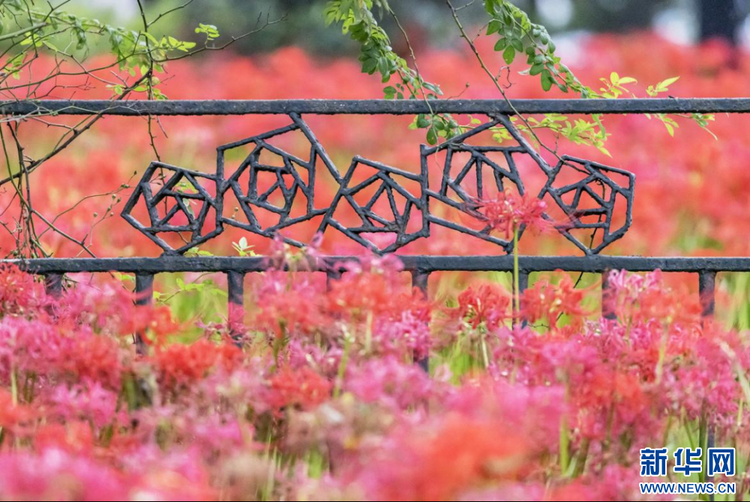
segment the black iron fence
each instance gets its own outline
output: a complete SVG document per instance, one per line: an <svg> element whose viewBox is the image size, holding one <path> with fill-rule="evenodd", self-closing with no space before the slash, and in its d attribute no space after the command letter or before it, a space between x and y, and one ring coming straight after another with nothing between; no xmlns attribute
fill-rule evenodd
<svg viewBox="0 0 750 502"><path fill-rule="evenodd" d="M713 313L715 279L718 272L750 272L750 257L647 257L598 255L603 248L624 235L630 225L636 178L629 171L570 157L560 157L555 165L548 164L515 128L508 117L515 114L559 113L574 114L701 113L750 113L750 99L627 99L619 100L519 100L515 101L457 100L426 102L369 100L363 101L319 100L251 101L0 101L0 114L21 118L45 115L111 115L132 116L157 115L227 115L272 114L289 116L288 126L218 147L216 172L205 173L157 162L148 167L121 215L165 252L160 258L50 258L0 261L46 277L47 290L54 295L62 292L64 274L84 272L118 272L135 274L139 303L150 303L155 274L179 272L219 272L227 274L229 309L237 313L243 302L243 276L265 270L269 263L262 257L226 257L182 256L186 251L219 235L226 225L241 228L249 233L271 238L291 226L322 218L319 231L334 229L375 252L391 253L418 239L429 238L431 228L442 227L492 242L508 254L487 256L400 256L406 270L412 274L413 284L426 293L429 274L439 271L493 271L510 272L514 271L513 242L495 236L489 224L482 226L481 198L488 185L500 191L511 185L523 194L524 184L515 162L522 155L539 167L548 180L538 197L549 197L568 218L557 230L582 250L585 256L518 256L519 289L526 288L531 273L560 270L601 274L606 291L608 270L683 272L696 274L706 317ZM339 171L302 117L307 114L425 114L429 113L455 113L487 116L490 120L436 147L421 146L421 172L410 172L356 156L347 171ZM309 154L302 159L274 145L273 138L291 131L301 132L310 144ZM339 187L332 204L317 204L314 180L316 170L323 170ZM470 144L469 139L492 128L506 129L514 144L510 146ZM429 209L437 202L481 223L473 228L443 218ZM381 196L390 209L384 214L374 208L374 202L357 202L354 197L369 185L378 185L373 200ZM357 257L328 257L311 264L314 269L336 277L340 264ZM335 208L345 203L363 222L353 226L336 219ZM242 147L248 156L230 171L224 160L225 152ZM440 152L440 182L431 186L428 159ZM278 223L266 227L254 213L260 209L278 215ZM576 229L599 233L600 241L596 245L573 236ZM237 214L224 214L224 197L233 196L242 210ZM370 238L371 234L390 234L393 238L388 246ZM177 233L186 236L176 248L164 236ZM261 173L272 176L272 183L261 188L257 181ZM576 182L561 181L566 170L578 175ZM273 165L263 162L263 155L274 155L278 162ZM364 169L371 175L355 182L355 174ZM183 224L170 223L175 214L184 214ZM302 197L302 213L293 215L292 210ZM157 189L151 184L158 171L161 183ZM585 196L595 204L585 206L579 201ZM133 212L140 207L145 216L142 221ZM288 243L300 246L307 244L286 237ZM459 153L463 155L461 165L453 165ZM465 180L471 180L472 194L467 190ZM187 210L187 203L194 205L198 210ZM278 202L271 202L271 194L276 193Z"/></svg>

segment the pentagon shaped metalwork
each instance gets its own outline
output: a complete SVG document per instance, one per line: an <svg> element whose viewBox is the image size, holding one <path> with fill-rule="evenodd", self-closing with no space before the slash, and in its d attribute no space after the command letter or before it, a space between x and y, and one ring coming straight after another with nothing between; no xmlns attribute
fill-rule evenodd
<svg viewBox="0 0 750 502"><path fill-rule="evenodd" d="M622 237L632 224L632 209L635 179L635 175L629 171L607 166L591 161L567 156L563 156L558 164L549 174L548 181L539 196L540 200L548 194L568 217L570 221L556 225L557 230L586 254L597 254L607 246ZM592 240L597 231L601 231L602 242L590 247L570 233L575 229L592 229ZM614 212L619 199L623 201L625 209L625 222L618 228L612 229ZM559 180L561 174L565 168L575 170L582 175L581 179L572 183L566 183L561 186ZM626 180L625 184L617 183L610 175L616 175ZM582 200L588 200L588 208ZM600 194L595 188L600 188ZM569 200L563 200L566 196Z"/></svg>
<svg viewBox="0 0 750 502"><path fill-rule="evenodd" d="M341 186L319 231L323 232L329 226L333 227L356 242L378 253L390 253L419 238L429 236L429 228L426 185L426 171L417 174L359 157L354 157L347 173L341 182ZM346 226L337 220L334 213L345 205L349 206L362 221L361 225L354 227ZM354 175L363 165L377 171L359 183L353 184ZM393 242L383 245L366 238L366 234L392 234ZM355 196L374 185L378 186L365 204L360 204L355 200ZM421 192L415 195L397 181L399 177L418 184ZM386 215L375 207L379 200L387 201ZM418 228L410 231L409 226L416 220ZM399 207L397 198L403 199L403 204Z"/></svg>
<svg viewBox="0 0 750 502"><path fill-rule="evenodd" d="M180 254L213 238L221 233L223 229L220 225L208 233L203 233L207 216L212 208L219 213L220 209L216 199L209 194L207 188L211 186L217 189L220 183L216 176L158 162L152 162L147 169L121 212L122 217L164 250L165 254ZM175 248L159 236L166 233L183 235L187 233L191 236L183 245ZM131 213L142 200L148 215L148 224L144 224ZM154 194L152 183L161 177L163 184ZM186 223L175 224L175 220L182 220ZM193 209L194 204L198 206L197 210ZM207 186L201 185L202 180Z"/></svg>
<svg viewBox="0 0 750 502"><path fill-rule="evenodd" d="M480 222L486 221L480 211L486 183L491 183L497 192L502 192L511 185L523 196L525 189L514 156L519 155L529 156L547 174L552 169L529 144L505 115L494 117L490 121L434 147L421 146L422 167L426 169L430 157L442 150L446 151L440 187L437 191L428 189L429 198L443 203ZM492 227L487 225L478 230L431 214L428 217L429 222L455 230L499 245L508 253L512 252L513 244L510 238L503 239L492 234ZM466 143L468 139L490 129L499 126L504 127L515 141L517 145L509 146L476 146ZM456 175L451 174L455 171L454 161L456 153L469 153L471 158L460 169ZM468 179L475 180L477 197L470 195L461 184ZM505 167L491 159L489 154L502 154L508 167ZM492 171L492 180L486 180L482 170L485 165ZM451 192L457 196L459 202L450 196ZM521 227L519 237L524 231Z"/></svg>
<svg viewBox="0 0 750 502"><path fill-rule="evenodd" d="M230 150L248 145L252 146L251 152L225 180L220 191L222 200L230 189L236 198L246 221L218 214L217 217L220 224L229 224L268 238L275 238L281 230L326 214L330 207L315 207L315 181L318 161L322 162L334 180L340 184L342 179L338 171L311 130L298 114L290 114L292 123L284 127L222 146L217 149L217 175L224 177L225 155ZM300 131L310 144L309 157L303 159L269 143L269 139L294 131ZM256 213L262 210L278 215L277 222L269 226L264 226ZM292 210L298 198L304 198L305 211L301 216L291 216ZM280 165L271 165L261 162L261 156L265 151L280 160ZM265 189L259 187L259 177L269 174L275 178L275 182ZM250 175L246 190L241 186L239 179L246 172ZM282 236L284 240L290 244L302 247L304 243ZM268 198L281 194L282 204L273 204Z"/></svg>

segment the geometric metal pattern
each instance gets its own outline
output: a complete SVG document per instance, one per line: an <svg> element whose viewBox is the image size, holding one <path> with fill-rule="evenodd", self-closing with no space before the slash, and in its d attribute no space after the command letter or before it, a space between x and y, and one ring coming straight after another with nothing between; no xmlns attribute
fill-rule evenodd
<svg viewBox="0 0 750 502"><path fill-rule="evenodd" d="M355 157L331 206L329 213L321 227L321 233L328 226L335 228L362 245L378 253L389 253L421 237L429 237L428 215L424 182L427 174L418 175L359 157ZM354 227L345 227L335 217L335 211L348 205L362 221L361 225ZM364 180L352 186L353 175L364 167L376 172ZM421 194L412 194L398 182L400 177L419 184ZM355 196L370 187L376 188L365 204L356 203ZM388 243L377 242L377 239L367 238L367 234L389 234L393 241ZM416 223L416 229L410 231L411 223ZM382 202L380 210L374 206ZM404 202L399 205L399 200Z"/></svg>
<svg viewBox="0 0 750 502"><path fill-rule="evenodd" d="M502 124L506 129L515 131L509 121L505 123L502 116L462 134L442 144L431 148L422 148L422 166L429 165L430 160L437 152L446 151L440 187L437 191L427 189L429 197L480 221L484 219L479 210L489 183L496 193L503 193L508 186L513 186L520 195L524 195L524 186L513 156L521 154L530 155L533 151L524 140L513 146L477 146L466 143L467 139ZM486 225L479 230L430 214L428 218L429 222L455 230L502 246L508 253L512 252L512 240L499 238L491 233L493 227ZM466 153L470 156L467 162L456 162L456 156L461 153ZM534 158L545 172L550 168L539 158ZM492 175L490 180L486 179L484 167L488 167ZM498 155L503 158L504 166L497 160L493 160L492 155ZM467 181L476 193L470 193L466 188Z"/></svg>
<svg viewBox="0 0 750 502"><path fill-rule="evenodd" d="M608 245L622 237L632 224L632 209L635 175L627 171L602 165L591 161L564 156L549 175L548 181L541 193L539 199L549 194L571 221L556 226L564 236L587 254L596 254ZM582 230L592 229L594 234L601 230L601 242L592 248L588 247L570 232L575 229ZM620 200L625 208L625 222L618 228L612 229L615 207ZM561 184L556 182L565 170L574 170L582 175L580 179L572 183ZM625 180L625 184L619 184L612 178L611 174L617 175Z"/></svg>
<svg viewBox="0 0 750 502"><path fill-rule="evenodd" d="M419 238L429 237L431 224L441 226L497 244L510 254L513 250L512 242L492 234L480 209L489 192L500 193L510 187L522 195L525 189L516 162L519 156L530 158L549 178L538 198L550 197L565 214L568 221L555 227L586 254L596 254L623 235L630 228L635 175L626 171L566 156L553 168L539 155L505 115L491 116L489 121L434 147L421 146L421 168L418 174L359 157L354 158L345 176L341 175L309 127L297 113L290 113L291 123L284 127L219 147L215 176L156 162L151 164L123 209L123 217L169 254L180 254L220 234L226 224L269 238L279 237L280 231L318 217L323 218L317 230L322 233L331 226L361 245L379 253L390 253ZM327 204L315 204L316 170L323 170L338 187L333 200ZM469 144L469 140L483 132L503 127L516 144L487 146ZM276 139L294 131L307 142L305 156L294 155L278 145ZM428 165L439 154L444 155L439 186L429 186ZM451 221L430 210L430 202L442 204L471 221ZM589 247L574 235L575 230L600 233L601 243ZM141 198L145 203L151 224L143 225L131 213ZM156 193L151 193L156 171L173 173ZM158 236L164 233L178 233L185 241L174 248ZM224 214L225 199L231 193L238 202L237 214ZM216 212L215 229L203 235L203 228L211 208ZM613 229L615 207L625 209L625 224ZM242 151L240 163L225 176L228 161ZM569 169L579 173L581 178L572 183L564 181ZM347 210L358 222L350 226L340 215ZM306 244L285 236L280 236L288 243L301 247ZM613 176L625 177L626 183L618 183ZM419 190L407 190L409 183Z"/></svg>
<svg viewBox="0 0 750 502"><path fill-rule="evenodd" d="M222 233L222 228L218 227L206 234L202 234L208 214L211 209L217 210L217 203L207 190L208 186L201 185L198 180L206 180L213 191L217 190L217 177L215 176L170 165L160 162L152 162L146 170L142 178L124 207L122 217L163 249L168 254L180 254ZM149 225L143 224L132 215L132 210L142 198L148 214ZM165 234L179 234L184 243L175 249L158 235ZM158 180L164 181L162 185L154 194L152 184Z"/></svg>
<svg viewBox="0 0 750 502"><path fill-rule="evenodd" d="M220 174L225 170L225 156L232 150L250 146L251 151L223 184L219 192L222 197L230 190L234 193L244 217L245 221L219 214L217 224L226 223L272 239L280 230L322 215L328 211L328 207L316 208L314 198L317 161L321 160L335 181L342 181L339 173L310 129L297 114L291 114L292 124L266 133L223 146L218 148L218 170ZM302 159L270 143L269 140L294 131L300 131L309 143L309 155ZM257 215L259 210L273 213L279 216L277 222L269 227L263 227ZM246 172L249 176L247 187L243 188L238 181ZM292 216L293 208L301 204L303 214ZM271 181L261 188L261 182L265 179ZM273 197L280 198L278 202L273 201ZM291 241L300 247L302 243Z"/></svg>

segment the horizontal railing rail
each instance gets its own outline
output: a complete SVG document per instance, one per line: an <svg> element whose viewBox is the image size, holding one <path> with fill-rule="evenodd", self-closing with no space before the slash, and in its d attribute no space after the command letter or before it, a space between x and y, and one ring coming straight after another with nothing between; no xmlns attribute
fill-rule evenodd
<svg viewBox="0 0 750 502"><path fill-rule="evenodd" d="M243 273L260 272L266 270L271 262L267 257L202 257L165 256L156 258L46 258L22 260L2 260L3 263L15 265L34 274L119 272L127 273L225 272L230 271ZM519 270L525 273L562 271L590 273L601 273L611 270L627 270L633 272L643 272L654 271L695 273L704 271L715 272L750 272L750 257L650 257L597 255L593 256L518 256ZM487 271L514 272L513 255L485 256L447 256L397 255L407 272L473 271L478 272ZM359 260L356 256L329 256L316 261L310 259L305 270L323 272L345 270L340 264Z"/></svg>
<svg viewBox="0 0 750 502"><path fill-rule="evenodd" d="M131 116L154 115L169 116L280 114L292 113L330 115L357 114L382 114L401 115L439 113L470 114L533 114L550 113L573 114L712 113L750 113L750 98L655 98L651 99L550 99L476 100L465 99L445 100L332 100L315 99L285 100L178 100L172 101L124 100L0 100L0 115L26 116L43 114L70 115L110 115Z"/></svg>

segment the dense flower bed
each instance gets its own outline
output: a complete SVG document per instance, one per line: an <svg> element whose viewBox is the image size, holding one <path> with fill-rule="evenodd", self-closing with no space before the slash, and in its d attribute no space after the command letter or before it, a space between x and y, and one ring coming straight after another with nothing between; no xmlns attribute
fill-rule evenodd
<svg viewBox="0 0 750 502"><path fill-rule="evenodd" d="M664 285L659 272L644 276L613 273L615 320L585 321L581 291L565 280L557 286L542 280L523 294L521 312L513 310L510 295L494 283L475 285L462 293L453 309L431 303L405 285L397 259L366 257L327 288L323 279L302 270L265 272L253 290L254 308L240 349L227 335L227 325L205 326L205 336L190 345L172 342L182 329L163 308L134 307L131 296L118 286L72 288L59 300L47 297L41 284L13 268L2 270L0 294L0 494L6 499L197 498L245 499L266 498L474 499L478 498L617 499L638 497L639 448L672 444L700 445L711 428L719 445L736 445L743 459L749 432L742 414L750 352L746 337L700 320L700 307ZM137 355L132 343L132 332L146 332L147 354ZM431 356L432 376L413 362ZM738 494L746 489L741 476Z"/></svg>

